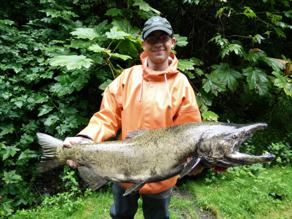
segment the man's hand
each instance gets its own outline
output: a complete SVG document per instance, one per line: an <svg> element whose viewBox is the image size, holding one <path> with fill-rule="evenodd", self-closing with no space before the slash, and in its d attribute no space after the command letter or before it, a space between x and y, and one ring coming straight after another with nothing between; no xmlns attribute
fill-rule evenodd
<svg viewBox="0 0 292 219"><path fill-rule="evenodd" d="M93 141L87 138L79 136L75 137L68 137L64 140L63 145L66 148L70 148L74 146L76 144L80 144L93 143ZM72 160L67 160L66 162L68 166L70 166L72 168L77 168L79 166L78 163Z"/></svg>

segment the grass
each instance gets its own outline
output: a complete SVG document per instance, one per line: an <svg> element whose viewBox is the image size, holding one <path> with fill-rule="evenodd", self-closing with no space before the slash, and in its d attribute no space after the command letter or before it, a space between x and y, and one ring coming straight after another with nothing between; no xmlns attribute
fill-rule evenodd
<svg viewBox="0 0 292 219"><path fill-rule="evenodd" d="M210 174L206 177L200 179L194 180L187 179L175 189L171 202L170 211L172 219L192 219L201 218L202 215L211 214L212 218L225 219L259 219L263 218L268 219L285 219L292 218L292 167L275 167L268 169L263 168L259 165L248 167L234 168L220 175ZM109 213L109 209L112 203L112 197L110 188L108 187L97 192L93 192L74 200L70 195L62 194L49 198L39 207L29 210L18 211L11 219L35 218L50 219L53 218L88 219L95 218L110 219ZM143 215L140 207L135 218L136 219L142 219Z"/></svg>
<svg viewBox="0 0 292 219"><path fill-rule="evenodd" d="M189 181L183 185L184 189L190 192L197 199L197 204L203 208L211 210L219 218L228 218L237 219L249 218L260 219L264 218L269 219L292 218L292 189L291 185L292 179L292 167L287 167L283 168L277 167L270 169L261 168L254 165L253 167L247 168L235 168L222 175L221 177L210 181L204 180L199 181L195 184Z"/></svg>

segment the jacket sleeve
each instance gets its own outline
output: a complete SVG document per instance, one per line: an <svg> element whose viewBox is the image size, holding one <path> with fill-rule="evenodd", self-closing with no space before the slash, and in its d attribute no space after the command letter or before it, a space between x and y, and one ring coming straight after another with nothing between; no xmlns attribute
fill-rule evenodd
<svg viewBox="0 0 292 219"><path fill-rule="evenodd" d="M193 89L189 83L189 82L186 83L188 84L184 87L182 101L180 106L174 118L174 125L179 125L191 122L201 122L201 116L198 105L197 104L195 95Z"/></svg>
<svg viewBox="0 0 292 219"><path fill-rule="evenodd" d="M121 117L122 105L120 99L121 99L122 91L121 93L122 87L120 81L122 80L118 77L108 86L104 93L101 105L100 110L93 115L90 120L88 124L82 131L77 134L80 136L87 136L91 138L95 142L100 142L105 140L111 137L116 135L117 132L121 126Z"/></svg>

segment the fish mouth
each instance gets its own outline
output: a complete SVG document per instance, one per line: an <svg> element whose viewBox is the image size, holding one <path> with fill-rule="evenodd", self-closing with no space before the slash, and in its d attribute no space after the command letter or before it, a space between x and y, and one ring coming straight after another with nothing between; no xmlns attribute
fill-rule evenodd
<svg viewBox="0 0 292 219"><path fill-rule="evenodd" d="M239 152L240 146L257 131L260 130L264 129L268 126L267 125L266 123L256 123L258 124L244 125L243 125L227 136L225 140L230 144L232 145L230 151L221 158L219 159L211 159L205 158L206 161L213 166L225 167L229 167L241 165L246 165L250 164L270 162L274 160L275 159L275 155L268 153L260 155L255 155L243 153Z"/></svg>
<svg viewBox="0 0 292 219"><path fill-rule="evenodd" d="M239 165L251 164L260 163L270 162L274 160L276 156L270 153L269 153L261 155L252 155L244 153L236 152L233 153L226 156L226 161L234 166Z"/></svg>
<svg viewBox="0 0 292 219"><path fill-rule="evenodd" d="M254 124L248 125L243 125L243 126L236 130L236 132L231 134L231 138L235 139L236 140L234 144L233 149L234 152L238 152L241 145L256 132L256 131L266 129L268 125L265 123L258 123Z"/></svg>

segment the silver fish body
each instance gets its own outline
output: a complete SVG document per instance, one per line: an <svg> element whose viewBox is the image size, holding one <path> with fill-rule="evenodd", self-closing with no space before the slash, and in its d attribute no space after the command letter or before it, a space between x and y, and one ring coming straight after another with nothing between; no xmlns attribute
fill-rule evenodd
<svg viewBox="0 0 292 219"><path fill-rule="evenodd" d="M52 167L62 164L69 159L73 160L80 165L79 171L82 178L94 189L98 188L109 180L119 182L133 182L141 186L146 183L162 180L178 174L182 177L194 170L200 165L208 167L214 166L229 167L239 165L268 162L274 160L274 155L270 154L266 154L258 156L241 153L239 151L239 146L257 130L265 128L267 125L263 123L244 125L220 123L188 123L188 124L153 130L143 131L139 131L135 133L131 133L129 138L122 141L109 141L101 143L91 144L83 144L75 145L71 148L64 148L62 145L63 141L54 138L45 134L37 133L39 141L43 148L43 161L41 167L43 171L50 169L48 165L51 161Z"/></svg>

